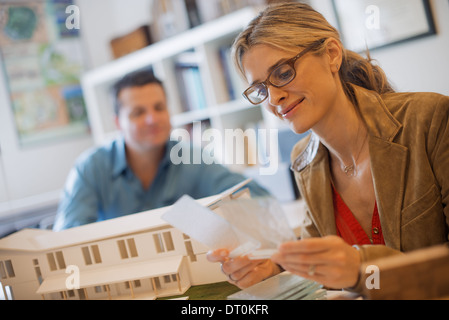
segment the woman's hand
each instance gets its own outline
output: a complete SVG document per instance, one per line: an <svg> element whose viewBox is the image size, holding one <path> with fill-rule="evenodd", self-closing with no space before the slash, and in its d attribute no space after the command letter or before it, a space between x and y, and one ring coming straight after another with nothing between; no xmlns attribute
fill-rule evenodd
<svg viewBox="0 0 449 320"><path fill-rule="evenodd" d="M272 256L272 260L281 266L287 271L300 276L320 283L327 287L337 289L352 287L357 284L361 262L358 250L349 245L339 237L335 236L329 236L321 238L310 238L282 244L279 248L279 252Z"/></svg>
<svg viewBox="0 0 449 320"><path fill-rule="evenodd" d="M280 268L270 260L250 260L247 256L243 256L235 258L229 258L229 251L225 249L219 249L217 250L208 252L207 257L208 261L213 262L220 262L222 271L227 277L229 282L243 289L253 285L280 272Z"/></svg>

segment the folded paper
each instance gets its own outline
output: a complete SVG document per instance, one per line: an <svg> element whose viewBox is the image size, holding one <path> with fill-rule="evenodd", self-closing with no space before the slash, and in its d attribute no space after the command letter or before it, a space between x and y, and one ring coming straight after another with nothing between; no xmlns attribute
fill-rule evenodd
<svg viewBox="0 0 449 320"><path fill-rule="evenodd" d="M254 259L262 259L269 258L277 249L280 244L286 241L292 241L296 239L294 234L279 204L274 198L238 199L223 200L216 204L212 210L203 206L188 196L182 196L162 218L166 221L192 238L212 249L228 249L231 257L247 255Z"/></svg>

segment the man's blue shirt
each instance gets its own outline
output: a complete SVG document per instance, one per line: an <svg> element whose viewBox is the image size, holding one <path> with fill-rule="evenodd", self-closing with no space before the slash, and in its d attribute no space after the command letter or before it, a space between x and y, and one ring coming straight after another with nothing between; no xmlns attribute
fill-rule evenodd
<svg viewBox="0 0 449 320"><path fill-rule="evenodd" d="M125 145L123 138L118 138L101 147L89 150L82 155L70 172L63 191L53 229L60 230L86 224L171 205L185 194L197 199L217 194L245 180L242 175L232 172L220 164L173 164L170 159L170 149L179 142L167 141L164 157L159 165L157 173L150 187L145 190L139 180L128 165L126 158ZM264 196L268 195L267 191L251 181L249 188L253 196Z"/></svg>

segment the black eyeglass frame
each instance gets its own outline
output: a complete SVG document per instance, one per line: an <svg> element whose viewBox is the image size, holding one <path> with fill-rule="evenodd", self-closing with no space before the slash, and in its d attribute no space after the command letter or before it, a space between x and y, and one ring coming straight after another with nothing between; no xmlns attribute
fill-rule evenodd
<svg viewBox="0 0 449 320"><path fill-rule="evenodd" d="M295 65L296 61L310 51L315 49L324 43L328 39L324 38L312 43L311 45L307 47L296 56L280 64L272 70L268 76L265 81L255 84L251 86L243 92L243 96L253 105L258 105L264 102L268 97L268 85L278 88L284 87L293 81L296 77L296 70ZM281 85L275 85L269 80L274 72L285 65L289 65L294 72L294 74L291 79ZM255 87L260 85L264 86L264 87L267 92L265 98L260 101L256 103L251 100L248 95L248 92Z"/></svg>

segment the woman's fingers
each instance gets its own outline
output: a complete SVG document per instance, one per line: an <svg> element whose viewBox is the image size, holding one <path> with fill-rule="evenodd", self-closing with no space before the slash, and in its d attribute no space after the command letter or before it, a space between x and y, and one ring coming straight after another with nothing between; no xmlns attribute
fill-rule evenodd
<svg viewBox="0 0 449 320"><path fill-rule="evenodd" d="M241 274L238 275L244 274L240 279L236 281L236 285L242 288L246 288L260 282L273 275L274 275L273 264L270 260L261 260L256 263L251 269L243 270Z"/></svg>
<svg viewBox="0 0 449 320"><path fill-rule="evenodd" d="M223 262L227 260L229 255L229 250L225 249L216 249L218 250L213 250L208 252L206 256L208 261L211 262Z"/></svg>
<svg viewBox="0 0 449 320"><path fill-rule="evenodd" d="M311 238L283 244L279 247L279 252L272 256L272 260L276 263L280 264L284 269L300 276L317 281L329 287L340 288L349 287L354 285L358 278L360 263L360 257L358 251L354 248L346 243L341 238L334 236L319 238Z"/></svg>
<svg viewBox="0 0 449 320"><path fill-rule="evenodd" d="M226 258L226 260L221 263L221 270L227 277L229 282L236 285L240 288L246 288L255 284L271 276L280 272L280 268L271 261L267 259L263 260L252 260L245 256L233 258Z"/></svg>

